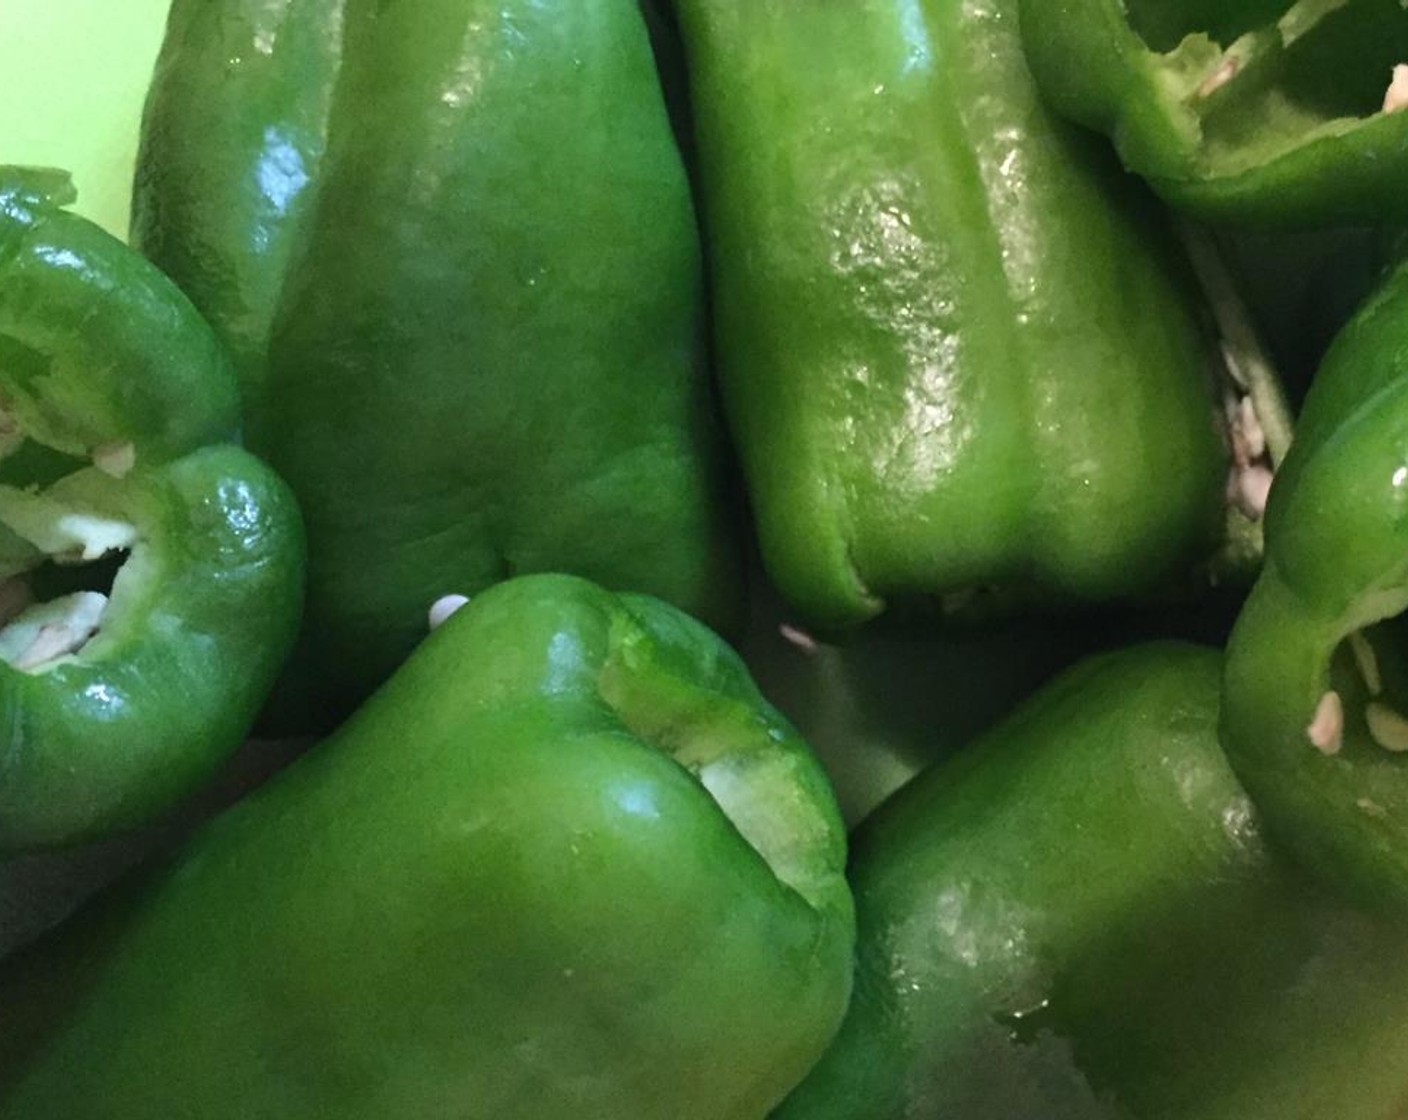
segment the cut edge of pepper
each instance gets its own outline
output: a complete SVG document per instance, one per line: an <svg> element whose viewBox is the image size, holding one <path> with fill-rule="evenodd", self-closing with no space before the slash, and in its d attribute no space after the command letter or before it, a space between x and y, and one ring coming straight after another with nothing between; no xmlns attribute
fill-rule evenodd
<svg viewBox="0 0 1408 1120"><path fill-rule="evenodd" d="M1278 371L1255 326L1253 317L1238 289L1215 238L1208 229L1186 219L1177 220L1178 233L1212 317L1218 341L1213 390L1220 407L1217 417L1229 458L1223 543L1208 564L1209 579L1215 584L1259 566L1264 552L1262 522L1275 473L1289 452L1295 421Z"/></svg>
<svg viewBox="0 0 1408 1120"><path fill-rule="evenodd" d="M104 482L96 467L69 474L45 490L0 485L0 663L18 672L34 674L50 670L87 651L89 644L104 628L115 598L123 598L119 586L131 582L122 577L145 535L137 521L104 509L102 501L88 500L86 481ZM45 600L36 600L29 576L47 563L71 568L98 564L115 555L123 557L109 587L83 587Z"/></svg>
<svg viewBox="0 0 1408 1120"><path fill-rule="evenodd" d="M630 610L612 623L611 652L598 677L599 695L630 733L665 754L692 776L781 885L817 914L835 913L845 891L844 846L833 843L835 835L844 835L838 809L818 799L831 791L805 774L806 761L812 759L801 739L780 717L768 719L766 701L683 679L669 672L643 671L652 660L634 656L634 648L652 638Z"/></svg>
<svg viewBox="0 0 1408 1120"><path fill-rule="evenodd" d="M1371 101L1366 94L1352 113L1308 104L1285 89L1284 81L1294 52L1333 16L1349 7L1349 0L1297 0L1277 21L1245 31L1224 47L1207 33L1191 29L1172 50L1159 51L1134 32L1144 56L1144 67L1165 114L1166 124L1191 145L1190 176L1199 179L1231 178L1282 158L1319 141L1358 131L1408 108L1408 42L1400 52L1389 46L1394 56L1383 74L1383 93ZM1408 132L1408 117L1401 124Z"/></svg>

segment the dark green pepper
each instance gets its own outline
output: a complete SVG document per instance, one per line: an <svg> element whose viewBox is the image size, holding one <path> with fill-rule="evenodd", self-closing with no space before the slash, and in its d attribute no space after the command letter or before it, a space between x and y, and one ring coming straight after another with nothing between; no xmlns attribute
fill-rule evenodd
<svg viewBox="0 0 1408 1120"><path fill-rule="evenodd" d="M1042 110L1022 59L1013 5L901 0L799 5L785 0L681 0L677 5L691 72L713 276L720 374L769 572L780 589L811 622L834 628L880 614L889 600L937 602L946 613L981 612L986 601L1082 603L1145 595L1176 580L1215 549L1227 466L1214 423L1208 364L1195 317L1147 205L1098 145L1054 121Z"/></svg>
<svg viewBox="0 0 1408 1120"><path fill-rule="evenodd" d="M2 168L0 172L0 647L0 717L6 729L0 760L0 852L65 844L141 823L171 805L207 777L243 738L292 644L300 605L303 551L301 527L292 495L266 466L230 442L239 424L236 382L216 338L186 299L148 262L90 223L61 209L75 194L64 172Z"/></svg>
<svg viewBox="0 0 1408 1120"><path fill-rule="evenodd" d="M835 1031L849 992L854 931L842 826L820 768L788 724L762 701L738 658L698 623L653 598L609 593L572 577L529 576L494 587L456 613L338 733L200 833L176 861L121 904L12 965L0 983L0 1112L9 1120L142 1120L182 1114L208 1120L491 1120L758 1120L806 1073Z"/></svg>
<svg viewBox="0 0 1408 1120"><path fill-rule="evenodd" d="M340 0L176 0L146 114L133 229L135 242L179 282L233 350L247 393L251 443L290 481L306 513L310 555L308 622L295 671L322 723L354 706L423 636L427 606L447 590L471 594L514 573L566 569L619 588L653 593L720 625L736 613L733 564L720 500L716 441L701 360L703 268L688 186L664 106L645 26L634 0L580 3Z"/></svg>
<svg viewBox="0 0 1408 1120"><path fill-rule="evenodd" d="M1218 240L1229 258L1244 296L1294 408L1298 411L1332 340L1382 280L1387 268L1401 256L1393 228L1334 228L1295 232L1244 230L1231 235L1224 230Z"/></svg>
<svg viewBox="0 0 1408 1120"><path fill-rule="evenodd" d="M1408 928L1374 920L1319 892L1263 840L1258 815L1227 764L1217 739L1220 657L1205 648L1161 643L1089 660L1059 679L967 752L925 773L881 807L854 835L849 876L856 895L859 938L856 992L840 1034L827 1055L778 1112L775 1120L1239 1120L1272 1118L1392 1120L1408 1096L1408 1065L1399 1046L1408 1018Z"/></svg>
<svg viewBox="0 0 1408 1120"><path fill-rule="evenodd" d="M1045 97L1065 116L1110 135L1128 169L1143 175L1166 200L1205 218L1264 227L1408 220L1408 113L1399 111L1408 106L1408 19L1399 0L1180 0L1021 0L1022 28L1030 64Z"/></svg>
<svg viewBox="0 0 1408 1120"><path fill-rule="evenodd" d="M1266 566L1235 628L1228 655L1224 733L1230 755L1244 783L1262 807L1277 838L1323 876L1367 905L1408 912L1408 664L1403 623L1395 618L1408 606L1408 264L1399 267L1335 339L1307 398L1292 448L1273 489L1268 510Z"/></svg>
<svg viewBox="0 0 1408 1120"><path fill-rule="evenodd" d="M790 622L791 614L760 576L752 586L750 624L737 647L765 696L788 717L824 765L846 822L852 825L928 765L959 750L1058 672L1112 640L1086 626L1063 625L1059 620L1021 619L1000 626L952 628L937 633L884 620L839 643L829 643Z"/></svg>

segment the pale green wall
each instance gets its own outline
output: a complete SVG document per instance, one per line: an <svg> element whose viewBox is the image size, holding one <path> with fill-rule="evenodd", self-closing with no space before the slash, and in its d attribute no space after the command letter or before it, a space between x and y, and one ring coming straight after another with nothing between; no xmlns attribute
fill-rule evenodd
<svg viewBox="0 0 1408 1120"><path fill-rule="evenodd" d="M169 0L0 0L0 162L64 167L73 172L80 196L76 209L120 235L125 235L141 105L160 41Z"/></svg>

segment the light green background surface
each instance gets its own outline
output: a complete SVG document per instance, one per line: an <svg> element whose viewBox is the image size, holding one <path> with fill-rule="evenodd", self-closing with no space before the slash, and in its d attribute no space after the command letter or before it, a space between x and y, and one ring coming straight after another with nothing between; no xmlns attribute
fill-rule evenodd
<svg viewBox="0 0 1408 1120"><path fill-rule="evenodd" d="M125 237L141 107L159 45L170 0L0 0L0 162L63 167L73 172L80 196L77 210Z"/></svg>

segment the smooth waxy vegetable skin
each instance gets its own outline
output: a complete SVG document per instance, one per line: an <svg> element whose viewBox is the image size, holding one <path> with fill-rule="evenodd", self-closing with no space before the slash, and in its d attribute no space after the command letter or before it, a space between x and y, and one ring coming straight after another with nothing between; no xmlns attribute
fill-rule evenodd
<svg viewBox="0 0 1408 1120"><path fill-rule="evenodd" d="M1227 764L1217 738L1221 659L1210 649L1160 643L1090 660L1060 678L957 758L925 772L883 805L855 832L849 877L856 895L859 945L855 995L836 1043L773 1120L1241 1120L1271 1118L1394 1120L1408 1092L1408 1064L1397 1045L1408 1023L1408 927L1366 916L1308 882L1263 838L1258 813Z"/></svg>
<svg viewBox="0 0 1408 1120"><path fill-rule="evenodd" d="M279 712L286 726L333 725L386 677L424 634L427 605L447 590L470 594L518 573L567 570L617 589L653 593L720 627L738 614L736 576L702 358L703 283L697 227L640 11L634 0L437 0L392 4L354 0L176 0L146 112L133 225L134 241L179 282L233 351L246 393L250 443L291 482L308 520L309 618Z"/></svg>
<svg viewBox="0 0 1408 1120"><path fill-rule="evenodd" d="M1013 3L889 0L799 4L786 0L681 0L677 7L690 70L714 291L717 363L769 573L785 596L815 624L841 628L917 602L951 613L1139 598L1178 582L1215 550L1227 466L1216 432L1202 339L1153 215L1106 152L1044 112L1023 61Z"/></svg>
<svg viewBox="0 0 1408 1120"><path fill-rule="evenodd" d="M1021 0L1022 29L1030 64L1045 97L1062 115L1111 135L1127 168L1144 176L1168 202L1208 219L1262 227L1369 224L1408 220L1408 73L1408 19L1399 0L1182 0Z"/></svg>
<svg viewBox="0 0 1408 1120"><path fill-rule="evenodd" d="M502 583L454 615L342 729L262 790L205 829L175 862L100 923L92 918L0 978L0 1112L9 1120L133 1120L184 1114L208 1120L451 1120L759 1120L808 1071L835 1030L849 994L854 933L842 825L820 769L790 727L762 701L737 657L697 623L655 599L614 595L571 577L538 576Z"/></svg>
<svg viewBox="0 0 1408 1120"><path fill-rule="evenodd" d="M1267 565L1238 621L1229 646L1223 731L1231 759L1278 839L1330 884L1370 907L1408 914L1408 675L1401 612L1408 607L1408 266L1400 266L1343 330L1328 352L1304 407L1295 442L1275 485L1267 515Z"/></svg>
<svg viewBox="0 0 1408 1120"><path fill-rule="evenodd" d="M238 394L231 370L215 337L186 299L151 264L93 225L63 210L74 190L63 172L0 167L0 719L8 730L0 757L0 852L62 845L143 823L194 789L245 736L293 641L301 598L303 539L294 497L267 467L229 441L238 429Z"/></svg>

